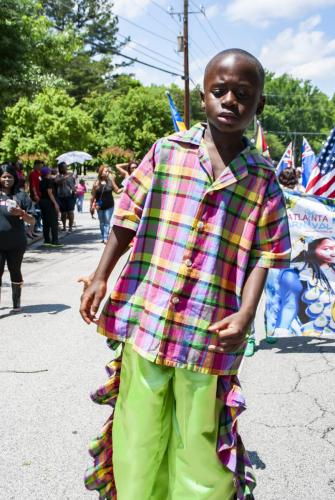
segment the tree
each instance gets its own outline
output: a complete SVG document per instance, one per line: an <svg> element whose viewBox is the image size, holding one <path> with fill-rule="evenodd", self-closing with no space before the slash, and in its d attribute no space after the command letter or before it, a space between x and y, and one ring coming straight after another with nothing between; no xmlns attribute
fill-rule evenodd
<svg viewBox="0 0 335 500"><path fill-rule="evenodd" d="M73 56L71 63L62 67L62 75L70 84L69 90L70 94L80 101L91 92L103 92L108 90L108 83L113 79L112 72L114 68L112 62L113 54L124 44L118 44L116 39L117 29L117 18L112 11L113 4L108 0L70 0L66 2L62 0L42 0L46 16L52 21L54 28L60 32L72 29L76 32L81 41L81 46Z"/></svg>
<svg viewBox="0 0 335 500"><path fill-rule="evenodd" d="M15 158L29 154L43 154L51 163L60 154L73 149L85 150L90 142L93 131L92 122L88 114L78 106L75 105L75 100L62 89L46 88L31 101L26 98L22 98L13 106L6 109L4 134L0 143L0 155L3 160Z"/></svg>
<svg viewBox="0 0 335 500"><path fill-rule="evenodd" d="M103 138L106 147L113 146L119 146L124 149L129 149L133 151L136 159L141 159L158 138L172 133L173 129L168 102L165 93L166 88L162 87L150 86L152 87L141 87L129 90L127 95L119 97L110 102L110 108L105 117L102 124L101 131Z"/></svg>
<svg viewBox="0 0 335 500"><path fill-rule="evenodd" d="M40 4L33 0L8 0L0 3L0 127L1 129L2 114L5 107L12 104L22 96L31 96L45 85L62 86L66 85L63 79L59 77L59 68L65 65L76 45L76 39L72 31L57 33L52 31L50 21L44 16Z"/></svg>
<svg viewBox="0 0 335 500"><path fill-rule="evenodd" d="M112 104L116 98L127 95L130 89L138 89L143 87L140 82L136 80L130 75L122 75L117 75L111 83L111 90L102 94L96 91L93 92L83 99L81 103L81 108L88 113L92 121L94 132L90 146L90 150L94 156L99 156L101 149L106 146L106 135L108 135L108 131L104 122L107 114L110 113ZM120 161L124 161L121 158Z"/></svg>
<svg viewBox="0 0 335 500"><path fill-rule="evenodd" d="M191 125L200 122L206 121L206 116L204 110L202 106L201 95L201 89L200 85L196 85L190 92L190 119ZM182 89L175 84L172 84L169 89L178 110L183 117L183 111L184 103L184 93Z"/></svg>
<svg viewBox="0 0 335 500"><path fill-rule="evenodd" d="M293 140L295 144L296 156L299 156L301 147L302 137L301 133L305 133L312 147L317 151L319 151L324 141L325 137L334 126L335 122L335 105L327 96L309 82L294 78L287 74L277 77L272 73L267 73L265 86L266 104L261 120L264 129L276 135L283 146L283 152L288 143ZM307 133L316 134L310 136ZM274 156L275 160L280 158Z"/></svg>

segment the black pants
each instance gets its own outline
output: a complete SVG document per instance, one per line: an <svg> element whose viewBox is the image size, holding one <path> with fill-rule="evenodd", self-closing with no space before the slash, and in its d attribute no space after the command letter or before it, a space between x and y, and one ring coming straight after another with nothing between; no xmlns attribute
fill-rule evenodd
<svg viewBox="0 0 335 500"><path fill-rule="evenodd" d="M50 199L41 199L39 203L41 210L43 225L43 233L44 239L46 243L58 243L58 216L54 206ZM50 237L50 231L51 233L51 240Z"/></svg>
<svg viewBox="0 0 335 500"><path fill-rule="evenodd" d="M10 276L11 282L16 283L22 283L23 279L21 271L21 267L23 258L26 248L26 246L22 246L9 250L0 250L0 287L2 283L2 278L4 271L5 265L7 262L7 266Z"/></svg>

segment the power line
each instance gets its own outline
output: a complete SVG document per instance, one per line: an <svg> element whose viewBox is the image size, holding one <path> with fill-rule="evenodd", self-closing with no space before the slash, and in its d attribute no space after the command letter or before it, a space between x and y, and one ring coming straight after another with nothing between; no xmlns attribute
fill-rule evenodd
<svg viewBox="0 0 335 500"><path fill-rule="evenodd" d="M194 63L197 67L199 71L202 74L203 73L203 69L201 68L200 67L198 63L191 50L189 48L189 52L192 58Z"/></svg>
<svg viewBox="0 0 335 500"><path fill-rule="evenodd" d="M195 15L195 18L198 23L203 31L204 31L208 38L211 42L215 49L216 50L218 50L218 48L216 44L213 40L213 39L209 33L206 29L204 25L200 21L198 18L198 15Z"/></svg>
<svg viewBox="0 0 335 500"><path fill-rule="evenodd" d="M309 95L311 96L305 95L299 95L292 93L281 94L275 93L269 93L265 92L264 95L267 97L277 97L281 99L285 99L286 100L292 96L292 97L296 99L296 101L306 101L315 100L313 99L319 100L325 97L329 100L332 100L326 94L318 95ZM299 90L304 90L302 89L301 89Z"/></svg>
<svg viewBox="0 0 335 500"><path fill-rule="evenodd" d="M173 76L177 76L183 78L183 75L181 74L176 73L166 69L161 68L151 64L147 63L143 61L138 60L137 58L133 58L129 56L125 55L118 51L114 50L113 49L112 53L119 55L119 56L137 63L140 64L150 67L169 74Z"/></svg>
<svg viewBox="0 0 335 500"><path fill-rule="evenodd" d="M150 11L147 7L144 7L144 11L145 11L148 16L152 18L155 22L156 23L163 27L165 30L168 29L166 25L154 16L152 14ZM143 9L143 7L142 7L138 4L136 0L133 0L136 5L142 9ZM163 9L162 9L163 11L165 10ZM158 5L157 3L156 5Z"/></svg>
<svg viewBox="0 0 335 500"><path fill-rule="evenodd" d="M167 11L160 5L154 0L151 0L152 3L164 12L167 13Z"/></svg>
<svg viewBox="0 0 335 500"><path fill-rule="evenodd" d="M119 15L115 16L117 17L128 23L133 25L142 30L147 32L152 35L155 36L175 45L175 41L173 41L163 36L153 32L152 31L145 28Z"/></svg>
<svg viewBox="0 0 335 500"><path fill-rule="evenodd" d="M129 47L130 50L134 50L134 51L139 53L140 54L144 55L145 57L149 57L154 61L158 61L156 62L162 63L162 60L154 57L145 53L145 52L139 49L137 49L133 47ZM181 68L176 68L176 67L171 65L167 63L163 63L166 64L164 65L171 68L174 70L178 71Z"/></svg>
<svg viewBox="0 0 335 500"><path fill-rule="evenodd" d="M178 22L171 14L171 13L160 6L159 6L164 12L164 13L168 15L178 27L180 32L182 31L181 28L181 23ZM189 39L192 44L195 47L206 57L208 56L197 43L197 41L196 43L190 35L189 34ZM155 2L152 3L154 3L158 6L159 5Z"/></svg>
<svg viewBox="0 0 335 500"><path fill-rule="evenodd" d="M288 131L278 131L268 130L264 130L265 133L272 133L278 135L292 136L293 135L301 135L306 136L304 135L323 136L328 137L329 134L320 132L308 132Z"/></svg>
<svg viewBox="0 0 335 500"><path fill-rule="evenodd" d="M129 40L129 42L131 42L146 49L146 50L162 57L164 57L164 59L168 60L176 64L179 64L179 61L177 61L169 57L151 49L150 49L143 44L142 44L139 42L134 40L132 37L123 35L124 34L119 33L119 36L123 37L125 40Z"/></svg>
<svg viewBox="0 0 335 500"><path fill-rule="evenodd" d="M209 25L211 29L217 38L221 45L225 46L225 44L220 36L217 32L207 16L204 8L200 6L201 7L199 7L191 0L191 4L192 4L194 8L199 8L201 12ZM221 50L221 47L218 49ZM200 24L201 24L199 20L198 20ZM206 31L204 28L203 29Z"/></svg>

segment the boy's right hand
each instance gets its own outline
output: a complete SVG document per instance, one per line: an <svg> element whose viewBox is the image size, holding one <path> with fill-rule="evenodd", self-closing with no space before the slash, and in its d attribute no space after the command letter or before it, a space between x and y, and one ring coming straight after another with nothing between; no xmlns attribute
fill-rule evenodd
<svg viewBox="0 0 335 500"><path fill-rule="evenodd" d="M78 281L84 282L84 291L81 297L80 313L84 321L88 324L92 322L97 322L96 314L99 308L100 304L106 293L107 285L105 280L97 279L90 280L90 278L80 278Z"/></svg>

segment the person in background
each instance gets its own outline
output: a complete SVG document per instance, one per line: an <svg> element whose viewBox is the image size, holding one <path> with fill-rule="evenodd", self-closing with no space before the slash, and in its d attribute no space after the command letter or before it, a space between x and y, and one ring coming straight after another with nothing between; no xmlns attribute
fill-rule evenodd
<svg viewBox="0 0 335 500"><path fill-rule="evenodd" d="M106 244L110 230L110 222L113 214L114 204L113 192L117 193L121 193L122 189L118 187L114 179L111 174L107 165L100 165L98 172L98 179L94 182L91 194L90 207L92 217L94 213L94 207L96 208L99 219L102 243Z"/></svg>
<svg viewBox="0 0 335 500"><path fill-rule="evenodd" d="M41 171L40 192L40 205L43 223L44 246L60 247L64 245L59 243L58 236L58 217L60 210L56 198L56 191L55 182L52 178L50 167L42 167ZM49 237L51 232L51 238Z"/></svg>
<svg viewBox="0 0 335 500"><path fill-rule="evenodd" d="M138 166L137 162L133 160L133 161L125 163L119 163L115 165L115 167L124 178L122 185L123 186L125 185L125 181Z"/></svg>
<svg viewBox="0 0 335 500"><path fill-rule="evenodd" d="M23 279L21 271L21 266L27 243L25 227L25 223L33 226L35 221L33 214L33 204L29 196L26 192L19 190L19 181L16 170L11 164L4 164L0 166L0 295L1 291L2 277L4 272L5 264L7 265L11 280L13 311L19 311L21 306L21 290L23 283Z"/></svg>
<svg viewBox="0 0 335 500"><path fill-rule="evenodd" d="M36 159L34 162L33 169L30 173L28 178L29 184L30 197L34 204L35 226L34 230L32 234L34 235L42 231L41 214L39 205L40 195L40 172L43 165L43 161Z"/></svg>
<svg viewBox="0 0 335 500"><path fill-rule="evenodd" d="M76 203L78 212L82 212L83 210L83 205L85 193L87 192L87 186L86 188L85 180L82 178L81 178L76 186Z"/></svg>
<svg viewBox="0 0 335 500"><path fill-rule="evenodd" d="M68 219L68 229L70 233L73 229L74 219L74 209L76 202L75 189L75 180L73 174L68 172L66 163L63 162L58 165L58 174L55 178L55 182L57 186L57 195L58 203L60 208L62 225L63 225L62 230L66 232L66 222Z"/></svg>
<svg viewBox="0 0 335 500"><path fill-rule="evenodd" d="M19 181L19 189L24 190L25 190L25 180L26 180L24 172L24 168L23 163L19 160L17 160L14 164Z"/></svg>
<svg viewBox="0 0 335 500"><path fill-rule="evenodd" d="M298 178L295 169L290 167L285 169L279 174L279 175L278 179L281 186L292 190L295 190L298 183Z"/></svg>

